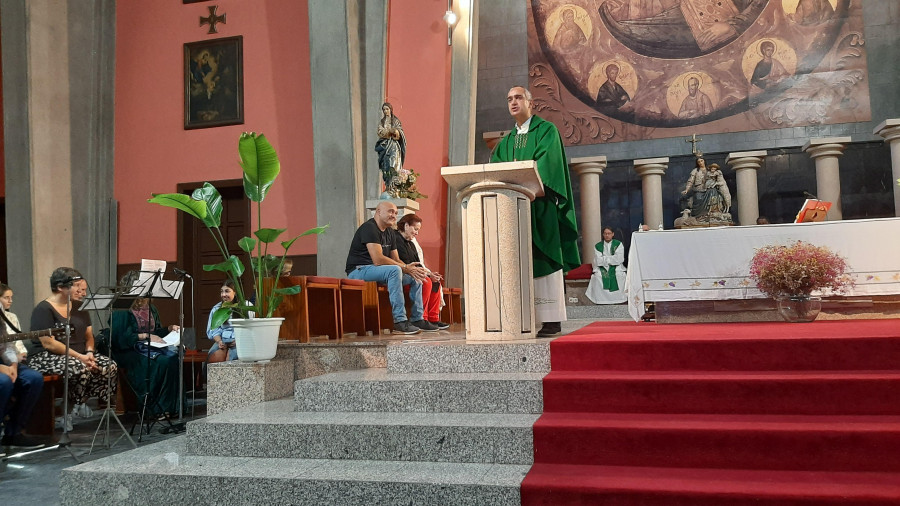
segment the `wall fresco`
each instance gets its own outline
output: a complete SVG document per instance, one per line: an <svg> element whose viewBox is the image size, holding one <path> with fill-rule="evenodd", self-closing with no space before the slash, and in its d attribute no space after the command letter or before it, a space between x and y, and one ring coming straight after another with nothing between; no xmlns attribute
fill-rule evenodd
<svg viewBox="0 0 900 506"><path fill-rule="evenodd" d="M568 146L680 136L689 133L718 133L864 121L871 120L861 0L531 0L528 19L530 84L538 114L558 125Z"/></svg>

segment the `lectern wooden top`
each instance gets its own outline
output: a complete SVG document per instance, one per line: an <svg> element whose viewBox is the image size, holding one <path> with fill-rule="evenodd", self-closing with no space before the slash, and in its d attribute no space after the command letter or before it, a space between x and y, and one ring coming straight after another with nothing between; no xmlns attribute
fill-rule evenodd
<svg viewBox="0 0 900 506"><path fill-rule="evenodd" d="M531 191L537 196L544 196L543 185L533 160L520 161L447 167L442 167L441 174L451 188L457 192L477 183L495 182L521 186Z"/></svg>

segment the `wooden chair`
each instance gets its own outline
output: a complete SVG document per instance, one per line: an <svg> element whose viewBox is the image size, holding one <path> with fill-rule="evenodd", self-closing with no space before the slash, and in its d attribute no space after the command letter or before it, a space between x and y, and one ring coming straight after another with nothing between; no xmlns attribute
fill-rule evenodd
<svg viewBox="0 0 900 506"><path fill-rule="evenodd" d="M344 278L340 280L341 334L355 332L358 337L366 336L367 330L365 312L365 281ZM373 329L373 335L377 335L376 329Z"/></svg>
<svg viewBox="0 0 900 506"><path fill-rule="evenodd" d="M337 339L341 336L340 309L340 279L320 276L289 276L282 279L284 286L301 285L300 294L285 296L282 303L273 315L286 318L279 333L279 339L297 339L301 342L309 342L312 336L327 335L329 339Z"/></svg>

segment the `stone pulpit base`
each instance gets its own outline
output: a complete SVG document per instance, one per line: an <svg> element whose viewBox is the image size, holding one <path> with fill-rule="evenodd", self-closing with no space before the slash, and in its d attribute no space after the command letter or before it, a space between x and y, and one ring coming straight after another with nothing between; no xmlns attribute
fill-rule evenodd
<svg viewBox="0 0 900 506"><path fill-rule="evenodd" d="M499 341L535 338L535 329L530 202L537 196L543 195L543 186L533 161L523 161L442 168L441 175L456 193L462 209L462 243L466 308L466 339L474 341ZM450 241L459 239L451 236Z"/></svg>

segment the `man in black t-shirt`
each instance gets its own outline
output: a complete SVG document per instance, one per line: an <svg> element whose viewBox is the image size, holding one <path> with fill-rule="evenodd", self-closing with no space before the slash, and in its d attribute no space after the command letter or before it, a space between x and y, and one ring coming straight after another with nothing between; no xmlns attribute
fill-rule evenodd
<svg viewBox="0 0 900 506"><path fill-rule="evenodd" d="M391 229L396 225L398 211L396 206L388 201L383 201L376 207L374 217L361 225L357 230L351 242L346 264L348 278L367 281L374 281L386 285L391 303L395 333L414 334L421 331L432 332L439 330L438 327L425 320L422 299L422 281L427 275L426 269L418 262L406 264L399 260L395 235ZM409 296L412 303L411 318L407 319L404 300L403 285L410 285Z"/></svg>

